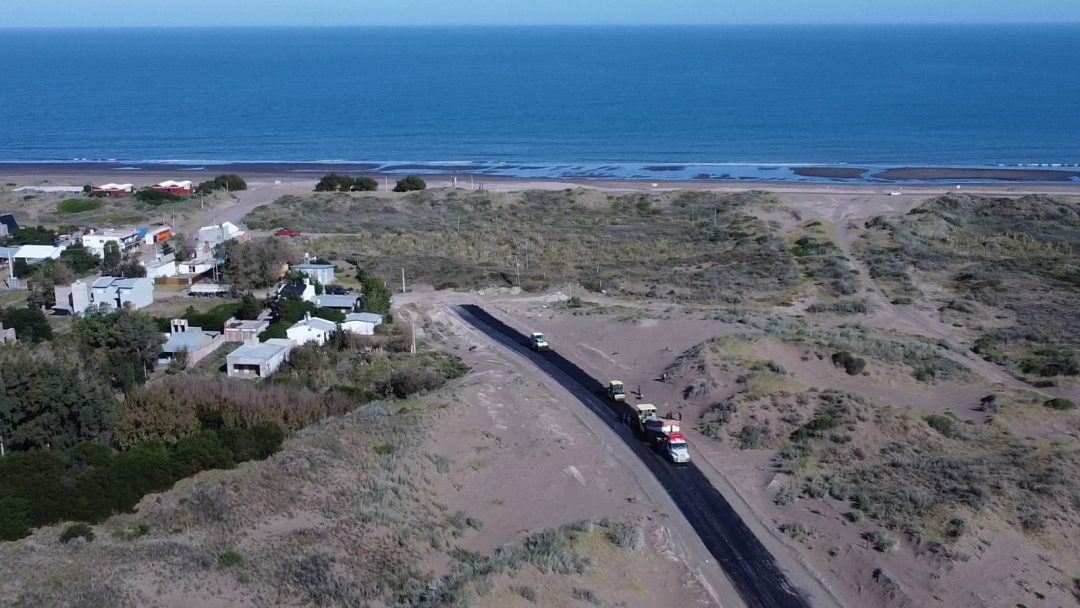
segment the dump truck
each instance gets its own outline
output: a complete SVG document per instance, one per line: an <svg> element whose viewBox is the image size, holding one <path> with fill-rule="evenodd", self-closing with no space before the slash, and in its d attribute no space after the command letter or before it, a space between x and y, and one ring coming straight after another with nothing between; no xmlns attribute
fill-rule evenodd
<svg viewBox="0 0 1080 608"><path fill-rule="evenodd" d="M651 418L645 421L645 435L648 443L673 463L679 464L690 462L690 457L685 436L681 433L680 422L676 420L657 418Z"/></svg>
<svg viewBox="0 0 1080 608"><path fill-rule="evenodd" d="M530 348L536 351L540 352L549 350L549 346L543 334L539 332L533 332L530 337Z"/></svg>
<svg viewBox="0 0 1080 608"><path fill-rule="evenodd" d="M608 385L607 392L608 397L614 401L619 402L625 402L625 393L624 382L617 380L611 380Z"/></svg>

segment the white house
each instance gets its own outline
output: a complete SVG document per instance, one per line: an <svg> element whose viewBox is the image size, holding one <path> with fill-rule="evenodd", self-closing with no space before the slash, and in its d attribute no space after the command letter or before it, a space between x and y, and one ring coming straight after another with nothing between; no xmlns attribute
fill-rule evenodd
<svg viewBox="0 0 1080 608"><path fill-rule="evenodd" d="M246 233L233 223L227 221L217 225L205 226L199 229L197 236L197 240L200 245L200 249L210 249L219 244L231 240L238 239L242 240L246 237Z"/></svg>
<svg viewBox="0 0 1080 608"><path fill-rule="evenodd" d="M93 231L81 237L82 243L87 250L99 256L103 256L106 243L115 241L121 252L129 252L138 248L143 242L142 234L133 230L110 230Z"/></svg>
<svg viewBox="0 0 1080 608"><path fill-rule="evenodd" d="M139 262L146 268L148 278L168 277L177 276L178 272L178 267L173 254L163 256L159 254L153 261L143 261Z"/></svg>
<svg viewBox="0 0 1080 608"><path fill-rule="evenodd" d="M215 267L216 259L211 256L202 256L190 260L182 261L177 263L179 274L186 275L191 275L204 274L209 272Z"/></svg>
<svg viewBox="0 0 1080 608"><path fill-rule="evenodd" d="M50 259L58 259L65 247L57 247L49 245L23 245L10 256L14 259L23 259L28 263L38 262Z"/></svg>
<svg viewBox="0 0 1080 608"><path fill-rule="evenodd" d="M94 306L105 308L121 308L130 304L134 309L141 309L153 303L154 299L154 281L150 278L133 278L101 277L91 285L91 301Z"/></svg>
<svg viewBox="0 0 1080 608"><path fill-rule="evenodd" d="M373 335L376 326L381 325L384 318L380 315L372 313L351 313L345 316L345 320L342 324L342 330L361 335Z"/></svg>
<svg viewBox="0 0 1080 608"><path fill-rule="evenodd" d="M332 264L324 264L304 263L292 266L290 270L306 275L313 280L316 280L324 285L329 285L333 283L335 279L335 273L336 267Z"/></svg>
<svg viewBox="0 0 1080 608"><path fill-rule="evenodd" d="M353 295L332 295L325 294L314 297L314 303L321 308L328 308L348 312L355 310L356 305L360 298Z"/></svg>
<svg viewBox="0 0 1080 608"><path fill-rule="evenodd" d="M315 302L317 297L315 288L309 279L305 278L302 283L284 283L278 288L277 297L293 297L306 302Z"/></svg>
<svg viewBox="0 0 1080 608"><path fill-rule="evenodd" d="M336 328L336 323L317 317L311 317L309 312L303 320L298 322L286 330L288 338L295 341L297 345L301 345L314 341L320 346L324 344L329 336Z"/></svg>

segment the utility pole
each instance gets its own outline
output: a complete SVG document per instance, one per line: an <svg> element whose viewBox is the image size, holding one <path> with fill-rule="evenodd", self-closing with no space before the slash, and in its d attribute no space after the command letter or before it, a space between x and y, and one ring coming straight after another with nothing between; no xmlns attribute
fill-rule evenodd
<svg viewBox="0 0 1080 608"><path fill-rule="evenodd" d="M403 295L406 291L405 274L405 272L403 266L401 270L402 282L402 291Z"/></svg>
<svg viewBox="0 0 1080 608"><path fill-rule="evenodd" d="M5 455L5 448L2 436L0 436L0 457L6 456Z"/></svg>
<svg viewBox="0 0 1080 608"><path fill-rule="evenodd" d="M415 322L415 318L410 316L411 338L411 346L410 353L414 356L416 353L416 345Z"/></svg>

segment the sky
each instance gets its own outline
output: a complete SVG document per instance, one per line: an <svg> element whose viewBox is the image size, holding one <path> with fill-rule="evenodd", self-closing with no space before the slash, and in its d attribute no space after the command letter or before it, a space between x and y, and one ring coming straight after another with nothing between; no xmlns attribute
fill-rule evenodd
<svg viewBox="0 0 1080 608"><path fill-rule="evenodd" d="M0 27L82 27L174 25L207 26L416 25L682 24L807 23L1080 23L1080 0L30 0L0 0Z"/></svg>

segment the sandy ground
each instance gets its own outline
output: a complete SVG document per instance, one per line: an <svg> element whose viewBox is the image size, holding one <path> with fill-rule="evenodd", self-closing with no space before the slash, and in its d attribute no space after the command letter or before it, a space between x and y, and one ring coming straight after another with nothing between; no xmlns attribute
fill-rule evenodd
<svg viewBox="0 0 1080 608"><path fill-rule="evenodd" d="M542 330L556 349L600 380L622 379L631 393L644 392L642 400L656 404L662 413L682 414L696 462L735 507L797 585L811 592L815 606L836 605L859 607L1028 605L1036 592L1067 599L1063 590L1046 588L1049 581L1059 578L1054 566L1042 557L1048 547L1007 527L988 524L980 530L971 561L951 562L917 554L906 546L893 555L873 551L860 536L873 524L851 524L844 516L844 506L834 501L803 500L784 508L772 502L777 491L792 481L771 469L772 450L738 450L732 442L720 443L699 434L694 425L704 407L728 397L737 389L733 374L706 396L684 399L679 386L659 382L660 373L687 349L709 338L742 333L746 329L643 303L645 312L632 321L612 314L574 315L556 305L562 294L535 296L510 294L503 290L477 295L416 290L399 298L434 322L422 331L440 333L460 331L447 308L453 303L477 303L523 332ZM889 370L872 370L871 376L852 378L799 347L763 339L747 356L780 361L789 371L788 390L838 388L882 404L905 405L928 411L950 411L967 420L982 417L975 409L979 397L995 388L994 380L976 377L971 381L926 385ZM490 352L492 366L512 365L525 383L537 387L531 398L541 400L540 391L554 388L539 369L522 368L505 352ZM780 523L806 521L823 533L819 539L800 543L779 531ZM608 467L583 467L576 459L577 484L610 483ZM511 400L496 387L488 387L480 401L492 413L510 406ZM563 405L558 418L564 430L587 421L588 411ZM522 450L518 457L531 464L516 470L529 470L540 449L540 459L559 458L563 453L542 445ZM552 420L546 407L536 409L535 419L546 427ZM630 467L631 472L645 485L649 473ZM559 478L548 482L561 489L575 484ZM678 528L678 517L669 516L672 528Z"/></svg>

